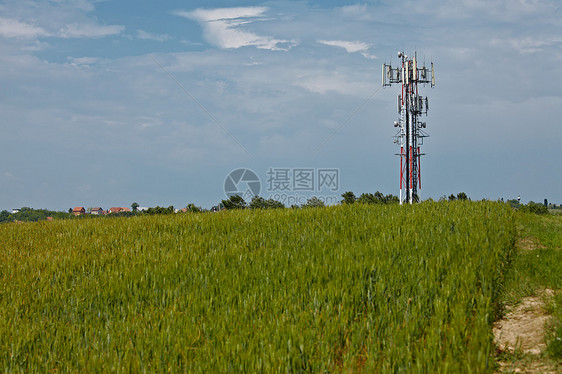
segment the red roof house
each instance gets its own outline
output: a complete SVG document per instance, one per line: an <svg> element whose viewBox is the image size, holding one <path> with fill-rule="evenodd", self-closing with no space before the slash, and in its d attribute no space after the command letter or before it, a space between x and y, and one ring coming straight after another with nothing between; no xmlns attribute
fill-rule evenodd
<svg viewBox="0 0 562 374"><path fill-rule="evenodd" d="M74 207L73 210L73 214L77 216L80 215L85 214L85 212L86 212L84 207Z"/></svg>
<svg viewBox="0 0 562 374"><path fill-rule="evenodd" d="M112 207L111 209L110 207L109 213L129 212L132 211L129 208L125 207Z"/></svg>

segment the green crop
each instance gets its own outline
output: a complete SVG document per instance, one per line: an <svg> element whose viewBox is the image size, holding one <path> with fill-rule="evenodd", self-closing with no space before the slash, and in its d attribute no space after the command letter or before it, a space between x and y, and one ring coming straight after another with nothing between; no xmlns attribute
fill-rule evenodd
<svg viewBox="0 0 562 374"><path fill-rule="evenodd" d="M506 205L487 202L427 203L410 206L377 206L349 205L324 208L248 211L136 217L110 220L74 220L1 225L0 232L0 366L5 371L112 371L233 372L451 372L494 372L494 348L491 331L503 282L504 272L512 254L515 236L514 215Z"/></svg>

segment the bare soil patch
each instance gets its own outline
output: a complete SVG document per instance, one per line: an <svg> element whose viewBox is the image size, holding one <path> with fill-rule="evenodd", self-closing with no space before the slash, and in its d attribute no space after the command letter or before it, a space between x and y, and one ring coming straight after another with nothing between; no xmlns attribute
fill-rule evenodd
<svg viewBox="0 0 562 374"><path fill-rule="evenodd" d="M500 362L500 367L497 373L511 373L534 374L558 374L562 373L562 367L554 362L541 359L537 359L528 358L510 362Z"/></svg>
<svg viewBox="0 0 562 374"><path fill-rule="evenodd" d="M547 248L541 244L537 238L531 237L526 237L524 238L519 238L517 241L516 246L521 249L524 250L531 250L542 249Z"/></svg>
<svg viewBox="0 0 562 374"><path fill-rule="evenodd" d="M525 298L502 318L494 324L493 331L496 344L498 348L498 353L505 358L499 361L500 368L499 372L528 373L561 373L562 367L544 358L543 353L546 347L545 338L545 329L550 317L545 310L544 299L553 297L554 291L546 289L535 296Z"/></svg>

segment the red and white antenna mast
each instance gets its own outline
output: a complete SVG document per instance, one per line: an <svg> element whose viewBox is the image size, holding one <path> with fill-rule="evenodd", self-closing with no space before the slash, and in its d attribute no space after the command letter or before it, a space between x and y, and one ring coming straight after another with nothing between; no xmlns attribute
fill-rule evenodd
<svg viewBox="0 0 562 374"><path fill-rule="evenodd" d="M382 87L390 86L394 83L401 84L402 89L397 101L398 112L400 116L399 120L394 122L394 126L398 128L394 142L400 146L400 170L400 204L419 202L418 189L421 189L421 174L420 163L422 154L419 147L423 145L423 138L430 136L424 132L427 123L419 121L422 115L426 115L429 108L427 97L420 96L418 92L418 84L435 86L434 67L432 61L430 70L424 66L418 66L416 54L411 60L402 52L398 52L398 56L401 60L401 66L394 68L390 65L382 64Z"/></svg>

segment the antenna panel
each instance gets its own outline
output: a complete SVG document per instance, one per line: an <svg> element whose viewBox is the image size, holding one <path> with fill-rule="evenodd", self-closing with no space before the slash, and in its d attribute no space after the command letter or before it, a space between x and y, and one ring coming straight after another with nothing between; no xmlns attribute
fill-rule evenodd
<svg viewBox="0 0 562 374"><path fill-rule="evenodd" d="M390 83L387 84L387 76L389 76L390 72L390 66L383 64L382 67L382 85L383 87L388 86L390 86Z"/></svg>
<svg viewBox="0 0 562 374"><path fill-rule="evenodd" d="M434 69L434 65L432 61L431 65L431 69L432 73L431 71L432 78L431 87L434 87L435 85L435 80Z"/></svg>

